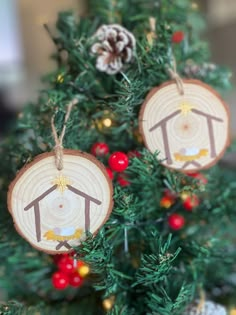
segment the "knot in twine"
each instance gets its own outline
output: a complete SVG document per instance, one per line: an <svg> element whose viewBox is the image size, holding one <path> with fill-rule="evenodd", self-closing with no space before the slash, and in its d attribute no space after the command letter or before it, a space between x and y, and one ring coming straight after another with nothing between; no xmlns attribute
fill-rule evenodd
<svg viewBox="0 0 236 315"><path fill-rule="evenodd" d="M58 136L54 122L55 115L52 116L51 120L51 124L52 132L55 143L54 149L55 157L55 163L58 170L62 170L63 168L63 139L65 135L66 129L66 124L70 116L73 106L79 102L77 101L79 100L75 99L68 104L66 113L62 130L60 136Z"/></svg>
<svg viewBox="0 0 236 315"><path fill-rule="evenodd" d="M173 59L173 69L169 67L167 69L168 72L171 78L171 79L175 80L177 87L178 91L180 95L184 95L184 87L183 82L180 76L177 72L176 63L175 59Z"/></svg>

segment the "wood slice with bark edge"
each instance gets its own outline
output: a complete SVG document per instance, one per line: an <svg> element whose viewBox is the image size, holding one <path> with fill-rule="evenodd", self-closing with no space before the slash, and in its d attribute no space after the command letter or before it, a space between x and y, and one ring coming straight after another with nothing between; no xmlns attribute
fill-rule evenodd
<svg viewBox="0 0 236 315"><path fill-rule="evenodd" d="M200 89L211 96L217 103L221 109L225 116L224 128L225 136L221 150L217 153L216 157L212 158L209 162L199 167L193 167L186 169L167 164L166 157L157 157L162 160L161 164L168 168L188 173L194 172L211 167L223 156L225 151L227 147L230 143L229 134L229 110L227 105L218 93L212 88L208 85L198 80L190 79L183 79L184 90L188 90L191 85ZM148 94L145 99L143 104L142 104L139 116L139 129L144 141L145 146L153 153L157 151L161 153L165 151L162 147L163 145L158 147L152 148L148 140L148 136L144 126L147 120L145 118L145 111L151 99L164 88L169 87L174 91L175 96L183 101L186 95L181 96L177 90L177 86L175 81L168 81L157 87L152 89ZM177 113L177 107L172 107L173 109L171 113L167 113L166 116L173 114L177 116L180 113ZM195 97L199 96L201 100L202 95L200 93L200 96L195 94ZM165 110L165 102L163 102L163 110ZM167 93L169 98L171 93ZM158 103L154 105L158 108ZM201 131L203 129L197 128ZM198 109L195 106L194 109ZM198 160L201 161L201 159Z"/></svg>
<svg viewBox="0 0 236 315"><path fill-rule="evenodd" d="M88 179L90 185L94 190L93 194L98 193L104 190L102 203L105 203L105 196L106 198L106 209L103 209L101 220L95 230L93 230L91 225L90 232L95 236L99 229L108 219L111 213L113 205L113 189L112 182L107 173L105 166L92 155L76 150L63 150L64 156L64 167L62 171L58 171L55 165L55 157L54 152L44 153L35 157L34 160L21 169L9 187L7 199L8 209L12 216L17 232L35 248L50 254L68 253L74 249L68 249L57 250L52 249L56 245L53 240L43 241L54 245L48 245L49 248L43 248L37 244L42 243L37 241L37 236L34 230L30 236L24 230L17 215L19 210L24 213L31 213L31 217L34 216L34 207L33 207L26 211L23 209L35 199L49 189L53 189L52 181L60 175L66 176L67 171L68 172L72 170L67 170L69 164L68 160L72 160L71 164L74 163L76 157L77 170L73 168L73 176L78 171L78 165L85 163L89 166L86 172L89 173L89 168L93 168L86 180ZM19 202L22 202L22 207L17 210L14 204L14 194L20 191L19 182L21 185L22 180L26 180L31 172L37 170L40 165L39 173L36 174L44 181L46 176L42 171L44 164L48 167L49 164L50 172L47 168L48 176L50 177L48 181L48 188L44 184L45 190L37 194L37 187L34 186L31 193L24 194L20 194L23 200L27 195L27 201L21 201L17 201L17 208ZM98 178L96 184L101 185L101 181L107 187L92 186L95 183L94 170L98 172L97 176ZM76 178L72 177L71 185L67 185L71 187L70 193L73 194L73 188L78 189L77 185L74 183ZM87 199L83 198L81 204L83 207L80 212L84 212L84 204ZM73 246L79 245L79 238L77 242L73 241ZM35 225L35 219L32 220L30 227ZM101 196L95 197L91 195L94 198L101 201ZM44 201L51 194L47 194L47 196L40 200ZM41 240L43 238L44 231L41 235ZM27 185L31 184L29 178ZM56 193L56 188L52 191ZM23 221L26 222L26 216ZM84 235L81 240L85 239ZM31 194L28 198L27 194ZM83 193L82 189L79 190Z"/></svg>

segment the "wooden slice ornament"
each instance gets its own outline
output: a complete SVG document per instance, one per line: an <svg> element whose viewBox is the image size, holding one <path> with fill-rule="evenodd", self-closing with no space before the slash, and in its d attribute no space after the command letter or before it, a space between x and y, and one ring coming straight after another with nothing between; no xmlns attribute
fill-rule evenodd
<svg viewBox="0 0 236 315"><path fill-rule="evenodd" d="M206 84L198 80L181 80L181 86L179 76L176 81L169 81L154 89L149 92L142 106L139 119L140 123L139 127L146 146L152 153L159 151L158 158L162 160L162 164L167 167L185 172L193 172L210 167L216 163L223 155L227 146L229 145L229 111L227 106L216 91Z"/></svg>
<svg viewBox="0 0 236 315"><path fill-rule="evenodd" d="M55 163L55 152L44 153L36 157L33 161L20 170L15 179L10 185L8 195L8 208L13 218L16 229L32 246L38 249L51 254L55 254L72 251L72 247L78 246L82 241L86 239L86 232L96 234L99 229L107 220L112 210L113 202L112 198L113 192L112 184L110 179L103 164L91 155L77 150L63 150L63 156L60 157L63 161L63 167L59 167Z"/></svg>

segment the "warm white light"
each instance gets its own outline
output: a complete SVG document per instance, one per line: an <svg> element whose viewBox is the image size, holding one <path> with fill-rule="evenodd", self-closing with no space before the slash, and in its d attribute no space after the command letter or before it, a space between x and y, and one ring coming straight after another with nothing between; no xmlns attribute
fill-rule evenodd
<svg viewBox="0 0 236 315"><path fill-rule="evenodd" d="M103 125L106 127L110 127L112 124L112 120L109 118L105 118L103 121Z"/></svg>

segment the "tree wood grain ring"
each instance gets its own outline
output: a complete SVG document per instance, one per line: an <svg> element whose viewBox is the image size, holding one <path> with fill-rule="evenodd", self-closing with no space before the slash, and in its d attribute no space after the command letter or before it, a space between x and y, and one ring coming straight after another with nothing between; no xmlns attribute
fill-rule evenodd
<svg viewBox="0 0 236 315"><path fill-rule="evenodd" d="M227 106L216 91L206 84L198 80L183 80L184 95L179 94L175 81L170 81L165 83L158 87L151 90L147 96L141 108L139 119L139 128L144 140L145 146L153 153L157 151L161 153L157 157L162 160L162 164L168 168L175 169L185 172L193 172L213 166L223 155L229 143L229 111Z"/></svg>
<svg viewBox="0 0 236 315"><path fill-rule="evenodd" d="M64 167L62 171L58 171L55 165L55 156L53 152L39 155L30 163L20 170L16 177L9 187L8 196L8 208L13 218L16 229L20 235L24 237L31 245L39 250L52 254L55 254L72 251L72 247L79 245L86 237L86 231L96 234L99 229L107 220L112 210L113 204L113 189L111 181L107 174L105 167L96 158L89 154L74 150L64 150Z"/></svg>

